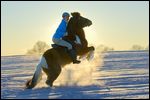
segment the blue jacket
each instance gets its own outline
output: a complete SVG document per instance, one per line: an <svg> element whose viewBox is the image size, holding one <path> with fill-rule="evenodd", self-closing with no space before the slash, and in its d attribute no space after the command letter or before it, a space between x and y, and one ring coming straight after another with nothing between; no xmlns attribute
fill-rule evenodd
<svg viewBox="0 0 150 100"><path fill-rule="evenodd" d="M53 38L59 38L60 39L61 38L65 35L67 26L67 22L63 19L62 20L54 35L53 34Z"/></svg>

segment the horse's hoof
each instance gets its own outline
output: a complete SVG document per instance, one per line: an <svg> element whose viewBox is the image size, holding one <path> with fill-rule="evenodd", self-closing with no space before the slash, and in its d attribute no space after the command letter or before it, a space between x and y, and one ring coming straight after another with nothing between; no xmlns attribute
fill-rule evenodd
<svg viewBox="0 0 150 100"><path fill-rule="evenodd" d="M27 82L25 84L25 89L31 89L32 88L31 84L31 80L27 80Z"/></svg>
<svg viewBox="0 0 150 100"><path fill-rule="evenodd" d="M53 85L48 79L45 83L49 86L52 87Z"/></svg>
<svg viewBox="0 0 150 100"><path fill-rule="evenodd" d="M33 89L30 87L26 87L23 89Z"/></svg>

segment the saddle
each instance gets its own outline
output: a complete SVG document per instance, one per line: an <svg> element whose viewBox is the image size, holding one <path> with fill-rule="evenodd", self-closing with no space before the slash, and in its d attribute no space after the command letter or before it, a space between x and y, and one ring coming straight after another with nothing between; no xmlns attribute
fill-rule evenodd
<svg viewBox="0 0 150 100"><path fill-rule="evenodd" d="M66 47L55 44L51 44L52 47L55 48L63 48L65 51L66 52L68 53L68 48Z"/></svg>
<svg viewBox="0 0 150 100"><path fill-rule="evenodd" d="M64 46L60 46L56 44L52 44L51 45L53 48L62 47Z"/></svg>
<svg viewBox="0 0 150 100"><path fill-rule="evenodd" d="M67 47L58 45L56 44L52 44L50 45L54 48L61 48L65 50L65 52L69 53L69 51ZM76 50L74 47L72 48L75 50Z"/></svg>
<svg viewBox="0 0 150 100"><path fill-rule="evenodd" d="M58 45L56 44L52 44L50 45L54 48L66 48L67 50L67 47Z"/></svg>

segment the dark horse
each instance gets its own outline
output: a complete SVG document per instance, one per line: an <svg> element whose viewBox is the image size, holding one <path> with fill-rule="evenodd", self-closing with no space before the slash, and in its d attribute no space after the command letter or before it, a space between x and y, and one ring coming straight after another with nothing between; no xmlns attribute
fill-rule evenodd
<svg viewBox="0 0 150 100"><path fill-rule="evenodd" d="M45 73L46 73L47 77L46 83L51 87L53 86L53 83L57 78L61 72L61 68L67 64L71 63L72 62L71 58L68 53L66 48L65 47L57 46L47 50L43 55L39 63L36 68L35 72L32 78L26 82L26 88L29 89L30 89L36 86L37 84L41 79L42 73L42 68ZM88 47L88 43L85 37L84 31L83 28L91 25L93 23L90 20L79 15L81 14L77 12L73 12L75 13L71 13L72 16L69 21L67 28L68 35L63 38L65 40L71 43L76 51L77 51L77 55L80 56L84 55L91 51L94 51L94 46ZM81 44L76 43L74 42L76 39L76 35L78 36L81 42Z"/></svg>

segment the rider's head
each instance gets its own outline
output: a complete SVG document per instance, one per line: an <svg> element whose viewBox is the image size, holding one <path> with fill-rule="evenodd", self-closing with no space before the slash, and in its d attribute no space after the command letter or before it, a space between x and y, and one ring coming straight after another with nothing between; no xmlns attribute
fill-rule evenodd
<svg viewBox="0 0 150 100"><path fill-rule="evenodd" d="M62 15L63 19L66 19L64 20L69 21L70 14L66 12L65 11Z"/></svg>

